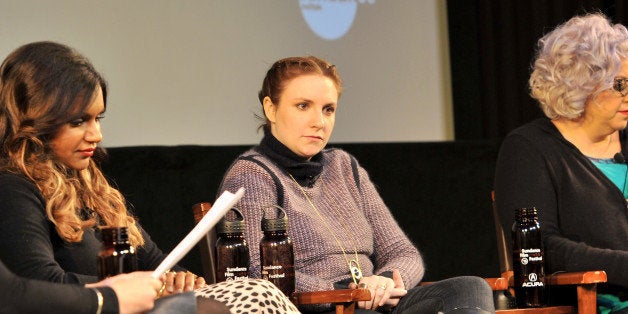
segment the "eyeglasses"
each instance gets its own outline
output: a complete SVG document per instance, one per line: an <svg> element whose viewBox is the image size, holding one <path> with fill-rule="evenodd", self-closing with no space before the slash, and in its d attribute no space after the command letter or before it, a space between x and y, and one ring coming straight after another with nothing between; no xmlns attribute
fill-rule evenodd
<svg viewBox="0 0 628 314"><path fill-rule="evenodd" d="M624 97L628 94L628 78L615 78L614 81L612 89L618 92Z"/></svg>

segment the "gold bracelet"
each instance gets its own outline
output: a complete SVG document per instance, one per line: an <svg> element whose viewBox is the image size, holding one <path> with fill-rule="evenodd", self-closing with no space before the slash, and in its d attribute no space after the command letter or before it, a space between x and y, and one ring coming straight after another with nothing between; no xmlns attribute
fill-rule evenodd
<svg viewBox="0 0 628 314"><path fill-rule="evenodd" d="M98 306L96 313L97 314L101 314L103 307L104 299L102 294L98 289L94 288L92 288L96 294L97 298Z"/></svg>

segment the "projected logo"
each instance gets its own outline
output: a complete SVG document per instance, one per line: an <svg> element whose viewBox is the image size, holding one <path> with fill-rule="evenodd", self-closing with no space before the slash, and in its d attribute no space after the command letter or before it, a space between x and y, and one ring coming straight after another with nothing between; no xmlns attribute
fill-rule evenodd
<svg viewBox="0 0 628 314"><path fill-rule="evenodd" d="M352 25L356 15L358 4L374 4L376 0L299 0L299 2L302 14L310 29L320 37L327 40L335 40L340 38L348 32Z"/></svg>

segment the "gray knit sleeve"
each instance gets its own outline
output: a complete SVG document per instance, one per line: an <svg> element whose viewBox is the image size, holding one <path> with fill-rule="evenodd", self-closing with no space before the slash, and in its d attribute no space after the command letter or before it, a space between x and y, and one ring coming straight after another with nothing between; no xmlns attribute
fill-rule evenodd
<svg viewBox="0 0 628 314"><path fill-rule="evenodd" d="M366 215L372 227L373 231L374 247L375 251L372 257L375 268L373 274L381 274L385 272L390 272L394 269L399 269L407 289L416 286L422 278L425 270L423 260L418 250L409 239L394 218L370 179L365 169L359 166L358 169L362 194L361 202L362 208Z"/></svg>

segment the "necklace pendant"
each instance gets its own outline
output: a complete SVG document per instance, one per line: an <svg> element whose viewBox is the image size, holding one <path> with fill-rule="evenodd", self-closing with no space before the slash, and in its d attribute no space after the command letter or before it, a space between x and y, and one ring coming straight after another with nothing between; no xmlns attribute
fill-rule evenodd
<svg viewBox="0 0 628 314"><path fill-rule="evenodd" d="M359 264L357 260L350 260L349 262L349 266L350 272L354 282L357 284L362 278L363 276L362 272L359 266Z"/></svg>

